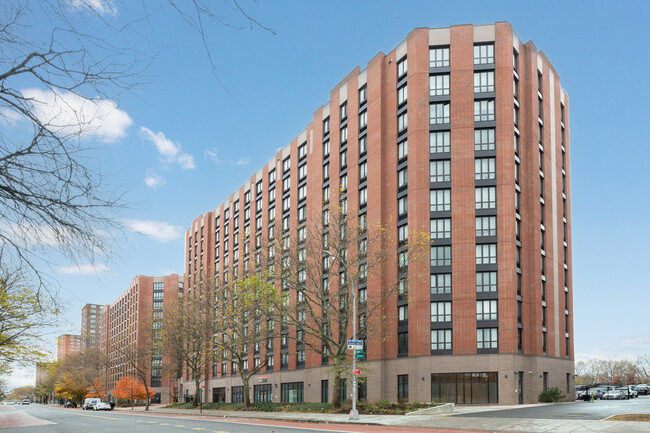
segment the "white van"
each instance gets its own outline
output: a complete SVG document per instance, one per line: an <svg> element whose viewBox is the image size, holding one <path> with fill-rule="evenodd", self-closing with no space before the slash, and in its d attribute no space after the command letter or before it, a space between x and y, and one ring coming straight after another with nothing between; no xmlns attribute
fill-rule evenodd
<svg viewBox="0 0 650 433"><path fill-rule="evenodd" d="M100 398L86 398L82 406L82 410L93 410L94 405L102 401L101 400Z"/></svg>

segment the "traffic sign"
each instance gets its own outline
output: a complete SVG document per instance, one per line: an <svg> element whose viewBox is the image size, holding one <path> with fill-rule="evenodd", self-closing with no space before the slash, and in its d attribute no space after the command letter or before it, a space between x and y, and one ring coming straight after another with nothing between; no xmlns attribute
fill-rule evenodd
<svg viewBox="0 0 650 433"><path fill-rule="evenodd" d="M355 351L355 357L358 359L364 359L365 357L365 355L363 349L359 349Z"/></svg>
<svg viewBox="0 0 650 433"><path fill-rule="evenodd" d="M202 385L201 388L204 389L205 389L205 385Z"/></svg>
<svg viewBox="0 0 650 433"><path fill-rule="evenodd" d="M360 375L360 369L355 369L352 371L353 375Z"/></svg>
<svg viewBox="0 0 650 433"><path fill-rule="evenodd" d="M347 346L348 350L358 350L363 349L363 341L361 340L348 340L347 342Z"/></svg>

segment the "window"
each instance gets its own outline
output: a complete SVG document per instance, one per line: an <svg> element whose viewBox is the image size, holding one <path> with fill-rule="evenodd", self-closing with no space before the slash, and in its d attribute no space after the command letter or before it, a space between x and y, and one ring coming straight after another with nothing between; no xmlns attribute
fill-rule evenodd
<svg viewBox="0 0 650 433"><path fill-rule="evenodd" d="M476 302L477 320L497 320L497 300L480 300Z"/></svg>
<svg viewBox="0 0 650 433"><path fill-rule="evenodd" d="M450 160L443 160L441 161L430 161L430 182L447 182L451 181L450 172Z"/></svg>
<svg viewBox="0 0 650 433"><path fill-rule="evenodd" d="M450 131L440 131L436 132L430 132L429 139L429 147L430 153L443 153L450 152Z"/></svg>
<svg viewBox="0 0 650 433"><path fill-rule="evenodd" d="M495 121L494 106L494 100L480 100L474 102L474 119L476 122L489 121Z"/></svg>
<svg viewBox="0 0 650 433"><path fill-rule="evenodd" d="M407 401L409 397L409 392L408 375L397 375L397 398L398 402Z"/></svg>
<svg viewBox="0 0 650 433"><path fill-rule="evenodd" d="M452 329L443 329L441 330L431 330L431 351L444 350L452 350Z"/></svg>
<svg viewBox="0 0 650 433"><path fill-rule="evenodd" d="M330 190L329 186L327 186L323 188L323 202L325 203L329 202L330 196Z"/></svg>
<svg viewBox="0 0 650 433"><path fill-rule="evenodd" d="M344 102L340 107L340 117L341 121L347 119L347 102Z"/></svg>
<svg viewBox="0 0 650 433"><path fill-rule="evenodd" d="M402 132L406 130L408 125L408 116L407 118L408 113L404 113L398 116L398 132Z"/></svg>
<svg viewBox="0 0 650 433"><path fill-rule="evenodd" d="M517 51L513 51L513 68L516 73L518 70L518 53Z"/></svg>
<svg viewBox="0 0 650 433"><path fill-rule="evenodd" d="M494 44L484 44L482 45L474 45L474 65L487 64L494 64Z"/></svg>
<svg viewBox="0 0 650 433"><path fill-rule="evenodd" d="M519 109L516 105L514 108L514 125L517 129L518 128L519 114ZM515 134L515 140L518 145L518 136L519 135ZM518 150L518 147L517 148Z"/></svg>
<svg viewBox="0 0 650 433"><path fill-rule="evenodd" d="M363 111L360 115L359 113L359 129L362 130L366 128L367 126L367 111Z"/></svg>
<svg viewBox="0 0 650 433"><path fill-rule="evenodd" d="M442 48L430 48L429 53L429 68L450 67L449 60L449 47L444 47Z"/></svg>
<svg viewBox="0 0 650 433"><path fill-rule="evenodd" d="M408 354L408 332L397 333L398 339L398 354Z"/></svg>
<svg viewBox="0 0 650 433"><path fill-rule="evenodd" d="M398 253L398 265L400 269L406 268L408 265L408 253L405 251L403 251Z"/></svg>
<svg viewBox="0 0 650 433"><path fill-rule="evenodd" d="M409 169L405 168L403 169L398 171L398 188L402 188L407 186L408 182L408 170Z"/></svg>
<svg viewBox="0 0 650 433"><path fill-rule="evenodd" d="M405 197L399 198L398 201L398 215L404 215L407 213L408 209L408 198L406 195Z"/></svg>
<svg viewBox="0 0 650 433"><path fill-rule="evenodd" d="M307 155L307 147L306 143L304 143L298 147L299 159L302 159L306 157Z"/></svg>
<svg viewBox="0 0 650 433"><path fill-rule="evenodd" d="M290 157L287 157L287 158L283 160L283 174L287 174L290 170L291 164Z"/></svg>
<svg viewBox="0 0 650 433"><path fill-rule="evenodd" d="M290 176L288 176L283 179L283 192L286 192L290 190L290 180L291 180Z"/></svg>
<svg viewBox="0 0 650 433"><path fill-rule="evenodd" d="M450 94L450 78L449 74L443 74L441 75L433 75L429 77L430 92L430 96L442 96Z"/></svg>
<svg viewBox="0 0 650 433"><path fill-rule="evenodd" d="M367 175L367 162L364 162L359 165L359 177L360 181L366 179Z"/></svg>
<svg viewBox="0 0 650 433"><path fill-rule="evenodd" d="M324 180L325 180L329 179L330 175L329 170L329 162L323 165L323 176Z"/></svg>
<svg viewBox="0 0 650 433"><path fill-rule="evenodd" d="M431 239L447 239L451 238L451 218L443 218L441 219L430 219L430 235Z"/></svg>
<svg viewBox="0 0 650 433"><path fill-rule="evenodd" d="M450 211L451 205L451 201L450 196L452 191L448 189L443 189L441 190L430 190L430 211L433 212L446 211Z"/></svg>
<svg viewBox="0 0 650 433"><path fill-rule="evenodd" d="M401 160L407 157L408 153L408 144L407 140L405 140L398 143L398 160Z"/></svg>
<svg viewBox="0 0 650 433"><path fill-rule="evenodd" d="M299 167L299 181L304 179L306 177L307 173L307 164L304 164Z"/></svg>
<svg viewBox="0 0 650 433"><path fill-rule="evenodd" d="M285 212L289 210L290 208L290 197L285 197L283 200L283 212Z"/></svg>
<svg viewBox="0 0 650 433"><path fill-rule="evenodd" d="M328 116L327 118L323 120L323 135L327 135L330 131L330 119Z"/></svg>
<svg viewBox="0 0 650 433"><path fill-rule="evenodd" d="M363 104L367 99L367 86L365 85L359 89L359 105Z"/></svg>
<svg viewBox="0 0 650 433"><path fill-rule="evenodd" d="M359 190L359 203L360 207L366 206L367 202L367 188L361 188L363 189Z"/></svg>
<svg viewBox="0 0 650 433"><path fill-rule="evenodd" d="M401 242L406 242L408 239L408 225L403 225L398 227L398 242L403 243Z"/></svg>
<svg viewBox="0 0 650 433"><path fill-rule="evenodd" d="M495 167L495 158L480 158L475 160L475 180L488 180L496 178Z"/></svg>
<svg viewBox="0 0 650 433"><path fill-rule="evenodd" d="M430 266L451 266L451 246L435 246L431 248L430 255L431 253L430 262Z"/></svg>
<svg viewBox="0 0 650 433"><path fill-rule="evenodd" d="M359 151L360 155L362 155L367 152L367 136L362 136L364 137L359 138Z"/></svg>
<svg viewBox="0 0 650 433"><path fill-rule="evenodd" d="M327 140L323 143L323 156L325 157L329 156L330 152L330 142L331 141Z"/></svg>
<svg viewBox="0 0 650 433"><path fill-rule="evenodd" d="M347 150L344 150L340 152L340 166L341 168L345 168L347 165Z"/></svg>
<svg viewBox="0 0 650 433"><path fill-rule="evenodd" d="M496 258L497 252L497 244L480 244L476 246L476 265L487 264L496 264L497 262Z"/></svg>
<svg viewBox="0 0 650 433"><path fill-rule="evenodd" d="M494 71L488 71L484 72L474 72L474 92L477 93L494 92Z"/></svg>
<svg viewBox="0 0 650 433"><path fill-rule="evenodd" d="M496 270L491 272L476 272L476 289L477 293L493 292L497 292L497 274Z"/></svg>
<svg viewBox="0 0 650 433"><path fill-rule="evenodd" d="M303 185L298 188L298 198L300 202L306 198L306 185Z"/></svg>
<svg viewBox="0 0 650 433"><path fill-rule="evenodd" d="M405 57L398 61L397 66L397 70L398 78L400 78L406 74L407 72L407 58Z"/></svg>
<svg viewBox="0 0 650 433"><path fill-rule="evenodd" d="M475 141L475 151L494 150L495 148L495 129L476 129L474 143Z"/></svg>
<svg viewBox="0 0 650 433"><path fill-rule="evenodd" d="M408 306L406 305L401 305L403 306L398 306L398 321L400 322L407 321L408 319Z"/></svg>
<svg viewBox="0 0 650 433"><path fill-rule="evenodd" d="M402 106L403 104L407 102L408 93L408 89L406 84L398 89L398 106Z"/></svg>
<svg viewBox="0 0 650 433"><path fill-rule="evenodd" d="M451 317L452 313L451 302L431 302L431 322L451 322Z"/></svg>
<svg viewBox="0 0 650 433"><path fill-rule="evenodd" d="M430 124L446 124L450 123L450 103L438 103L434 104L430 104Z"/></svg>
<svg viewBox="0 0 650 433"><path fill-rule="evenodd" d="M487 236L496 236L496 216L485 216L483 217L476 217L476 237Z"/></svg>
<svg viewBox="0 0 650 433"><path fill-rule="evenodd" d="M303 206L298 208L298 221L301 222L305 221L306 219L306 206Z"/></svg>
<svg viewBox="0 0 650 433"><path fill-rule="evenodd" d="M348 175L344 175L340 177L340 190L342 191L346 191L348 187L347 176Z"/></svg>
<svg viewBox="0 0 650 433"><path fill-rule="evenodd" d="M518 90L519 86L519 82L517 79L513 79L513 92L514 98L518 100L519 96Z"/></svg>
<svg viewBox="0 0 650 433"><path fill-rule="evenodd" d="M441 294L451 294L451 273L445 273L443 274L431 274L430 279L430 289L432 295Z"/></svg>
<svg viewBox="0 0 650 433"><path fill-rule="evenodd" d="M496 187L479 187L475 189L475 199L476 209L496 209Z"/></svg>
<svg viewBox="0 0 650 433"><path fill-rule="evenodd" d="M281 383L281 401L284 402L294 403L297 402L304 402L304 382L293 382L291 383Z"/></svg>
<svg viewBox="0 0 650 433"><path fill-rule="evenodd" d="M477 331L477 349L498 349L498 335L497 328L478 328Z"/></svg>
<svg viewBox="0 0 650 433"><path fill-rule="evenodd" d="M341 145L347 143L348 135L347 125L340 129L340 141Z"/></svg>

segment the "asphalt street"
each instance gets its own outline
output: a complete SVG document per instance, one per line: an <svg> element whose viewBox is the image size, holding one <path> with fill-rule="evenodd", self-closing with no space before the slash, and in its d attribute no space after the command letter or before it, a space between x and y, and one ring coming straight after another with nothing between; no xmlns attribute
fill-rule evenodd
<svg viewBox="0 0 650 433"><path fill-rule="evenodd" d="M212 433L274 433L329 432L385 433L389 431L393 433L452 432L461 430L412 427L390 427L374 425L357 425L306 423L276 420L264 420L228 418L228 420L221 420L217 417L132 413L124 411L104 412L96 412L37 405L28 405L24 406L0 406L0 433L14 432L19 433L113 433L117 432L132 433L190 433L200 431Z"/></svg>
<svg viewBox="0 0 650 433"><path fill-rule="evenodd" d="M580 401L562 404L542 405L531 407L507 409L503 410L493 410L486 412L467 413L455 415L457 417L503 418L555 419L596 420L601 420L614 415L623 414L637 414L650 413L650 396L638 396L640 397L628 400L595 400L593 403ZM647 429L650 431L650 424Z"/></svg>

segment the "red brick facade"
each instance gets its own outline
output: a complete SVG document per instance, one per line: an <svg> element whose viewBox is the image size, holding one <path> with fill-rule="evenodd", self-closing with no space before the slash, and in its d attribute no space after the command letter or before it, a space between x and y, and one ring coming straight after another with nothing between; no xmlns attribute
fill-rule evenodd
<svg viewBox="0 0 650 433"><path fill-rule="evenodd" d="M347 199L352 209L358 207L360 187L367 187L367 220L396 232L407 223L409 233L429 232L431 219L451 219L449 237L432 240L432 247L450 247L452 263L418 261L409 265L408 323L397 323L399 301L389 300L384 311L389 321L370 320L382 333L369 338L367 356L375 373L368 378L367 398L397 400L397 375L410 379L409 398L414 401L429 401L441 373L490 373L496 390L489 403L535 402L543 386L556 386L569 395L573 392L573 353L568 96L561 88L559 77L543 53L530 42L522 44L507 21L485 26L460 25L445 29L415 29L389 54L378 53L362 71L357 67L331 90L329 103L315 110L312 123L218 208L197 218L186 233L186 286L191 289L203 273L224 278L224 271L238 267L240 274L247 260L253 262L258 234L262 248L268 242L270 209L275 208L275 228L277 236L283 231L283 160L290 159L290 231L298 227L299 146L306 142L307 192L306 197L307 215L315 215L321 210L324 185L330 188L330 202L337 202L342 174L347 175ZM330 377L318 354L308 352L304 369L296 369L296 356L290 356L286 371L277 361L265 374L273 384L303 381L305 401L320 401L322 381ZM396 281L399 270L397 260L368 277L368 297L378 296L382 282ZM239 385L237 375L222 374L218 364L216 377L207 371L206 401L212 401L211 388L228 390ZM418 276L451 274L451 293L434 294L429 279ZM447 323L432 323L433 303L451 303L451 320ZM430 152L430 134L449 132L449 148L441 152ZM431 192L449 190L450 210L432 210ZM480 210L476 200L479 187L494 192L496 203ZM433 331L451 329L451 347L433 345ZM496 288L477 294L478 272L482 279L496 275ZM434 64L429 51L433 48L448 49L448 61ZM449 178L435 179L430 167L439 163L450 167ZM429 80L447 75L449 88L434 93ZM477 235L477 217L483 217L497 230ZM474 141L477 133L494 134L494 141L484 148ZM430 120L431 106L450 107L441 120ZM475 79L483 73L492 76L492 86L475 88ZM408 214L398 215L398 198L408 196ZM407 188L399 188L398 170L408 168ZM408 332L407 352L397 342L397 333ZM484 300L493 315L478 316L477 309ZM367 181L359 178L359 162L367 162ZM398 144L408 140L408 155L399 155ZM479 398L458 395L456 402L479 402ZM234 242L249 235L249 251ZM478 340L481 332L498 336L498 340ZM367 138L367 152L360 154L359 139ZM406 101L400 105L400 88L408 86ZM347 151L347 165L341 167L340 148ZM340 119L340 106L347 102L347 119ZM360 114L367 112L367 128L360 128ZM399 116L408 114L407 127L400 129ZM476 171L480 164L493 165L485 174ZM359 90L366 86L367 102L359 100ZM477 250L489 252L482 264L477 257ZM404 75L397 72L404 59L408 60ZM280 360L279 344L274 346L274 359ZM347 143L340 137L342 129L347 127ZM329 163L329 179L324 178L324 165ZM289 354L295 354L295 342L289 342ZM329 138L329 158L322 150ZM273 390L273 401L280 400L279 390ZM330 126L329 135L323 126L327 118ZM259 231L255 220L258 215L262 218ZM398 253L398 245L385 245ZM274 188L275 201L269 197Z"/></svg>

